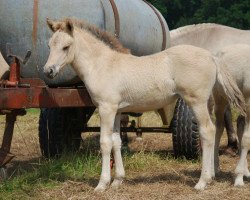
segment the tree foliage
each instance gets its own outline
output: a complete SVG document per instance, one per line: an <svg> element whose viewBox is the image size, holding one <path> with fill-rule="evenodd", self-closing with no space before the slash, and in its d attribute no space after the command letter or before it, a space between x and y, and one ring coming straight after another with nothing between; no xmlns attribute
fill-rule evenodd
<svg viewBox="0 0 250 200"><path fill-rule="evenodd" d="M250 29L250 0L197 0L147 0L150 2L158 9L159 9L163 16L165 17L170 29L173 29L182 26L190 24L205 23L217 23L238 28L245 29Z"/></svg>

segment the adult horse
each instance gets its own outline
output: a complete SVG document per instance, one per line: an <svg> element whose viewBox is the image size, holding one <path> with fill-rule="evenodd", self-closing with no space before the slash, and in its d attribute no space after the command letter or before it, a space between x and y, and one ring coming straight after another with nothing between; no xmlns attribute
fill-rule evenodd
<svg viewBox="0 0 250 200"><path fill-rule="evenodd" d="M230 75L224 69L216 58L209 52L200 48L187 45L181 46L177 46L159 53L148 56L138 57L132 55L119 52L114 44L120 43L113 36L99 29L84 22L71 19L67 19L60 21L54 21L48 20L48 25L54 33L49 41L50 53L48 60L44 67L44 72L49 78L54 78L66 64L70 64L84 83L89 93L94 104L98 107L100 118L101 129L100 138L100 143L102 154L102 171L99 183L95 190L98 191L104 191L108 186L111 180L110 165L110 155L112 149L115 161L115 178L111 187L119 187L121 184L125 175L121 154L120 121L121 112L142 112L161 108L165 105L174 101L181 96L193 110L199 124L200 130L200 135L203 147L202 166L201 176L195 188L201 190L209 183L214 175L214 154L215 128L210 118L207 106L207 103L213 89L220 89L228 100L233 103L244 113L245 105L243 97L240 91ZM194 77L191 81L188 77Z"/></svg>
<svg viewBox="0 0 250 200"><path fill-rule="evenodd" d="M241 145L241 152L240 159L235 171L237 176L235 180L235 186L240 186L244 185L243 176L250 177L250 173L248 169L248 164L246 159L248 151L250 148L250 78L249 80L250 74L250 46L245 44L238 44L234 45L231 45L222 49L218 54L218 56L225 64L225 66L228 71L233 77L237 84L239 88L242 92L245 98L246 104L246 112L247 116L244 120L245 124L237 130L239 141ZM215 165L217 169L219 165L218 152L219 141L223 132L224 126L223 113L228 103L225 99L219 97L219 95L215 95L215 109L217 132L216 131L215 154Z"/></svg>
<svg viewBox="0 0 250 200"><path fill-rule="evenodd" d="M205 24L190 25L178 28L174 30L170 31L171 46L186 44L192 45L206 49L215 54L223 48L229 45L240 43L246 44L250 44L250 31L246 30L242 30L230 27L217 24L207 23L203 23ZM173 126L173 132L176 131L173 135L186 134L181 137L190 138L190 140L194 140L198 137L194 137L197 133L196 129L196 125L190 120L185 119L185 116L192 117L192 112L182 100L176 104L175 114L173 118L173 124L178 123L180 124L190 122L190 124L181 125L184 129L182 134L180 132L181 130L179 126ZM225 126L227 131L228 139L228 145L229 149L233 148L233 149L237 148L237 138L232 123L232 118L231 113L230 106L228 106L224 116L225 122ZM176 153L183 154L187 157L193 157L196 153L197 149L195 149L191 152L187 149L185 145L190 143L193 144L197 142L198 147L199 145L199 141L186 141L181 143L177 141L177 144L175 149ZM170 112L166 106L164 117ZM190 137L186 136L189 134L192 136ZM190 133L185 133L184 132L190 131Z"/></svg>

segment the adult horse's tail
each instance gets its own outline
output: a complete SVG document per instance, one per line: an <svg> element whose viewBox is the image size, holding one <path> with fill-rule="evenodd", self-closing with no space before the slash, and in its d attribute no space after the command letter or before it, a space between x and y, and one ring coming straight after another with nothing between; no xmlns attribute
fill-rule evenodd
<svg viewBox="0 0 250 200"><path fill-rule="evenodd" d="M232 76L230 75L226 69L225 64L222 60L216 57L214 57L214 59L217 69L217 77L216 84L218 91L216 92L220 93L220 94L224 92L224 96L223 93L222 95L228 99L229 103L231 103L240 110L241 114L244 116L246 116L246 106L243 94L242 93L238 87Z"/></svg>

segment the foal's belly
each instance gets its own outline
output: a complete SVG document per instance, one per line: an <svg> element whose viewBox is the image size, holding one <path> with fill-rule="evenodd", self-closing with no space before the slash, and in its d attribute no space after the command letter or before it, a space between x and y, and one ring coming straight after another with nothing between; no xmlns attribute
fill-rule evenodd
<svg viewBox="0 0 250 200"><path fill-rule="evenodd" d="M162 108L166 105L171 103L176 100L177 96L178 95L173 94L168 96L164 95L154 96L154 94L149 95L151 96L143 96L139 98L137 98L133 97L133 99L127 100L126 99L119 104L119 106L118 110L121 112L144 112L154 110L161 108Z"/></svg>
<svg viewBox="0 0 250 200"><path fill-rule="evenodd" d="M160 73L151 77L150 75L146 76L146 75L141 78L134 80L127 81L124 85L123 89L121 93L121 100L119 104L119 110L123 112L143 112L157 109L161 108L175 100L176 96L174 92L174 84L173 80L166 75L168 73Z"/></svg>

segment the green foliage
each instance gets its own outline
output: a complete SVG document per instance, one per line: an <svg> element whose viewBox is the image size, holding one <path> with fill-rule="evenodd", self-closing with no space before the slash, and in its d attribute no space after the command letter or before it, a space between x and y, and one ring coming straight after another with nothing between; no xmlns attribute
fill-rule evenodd
<svg viewBox="0 0 250 200"><path fill-rule="evenodd" d="M149 0L153 5L161 11L164 17L165 17L170 29L173 29L182 26L190 24L201 23L217 23L238 28L245 29L249 29L250 21L250 0L243 0L239 1L233 0Z"/></svg>
<svg viewBox="0 0 250 200"><path fill-rule="evenodd" d="M31 109L26 109L27 113L32 114L39 114L40 113L40 109L34 108L29 108Z"/></svg>

